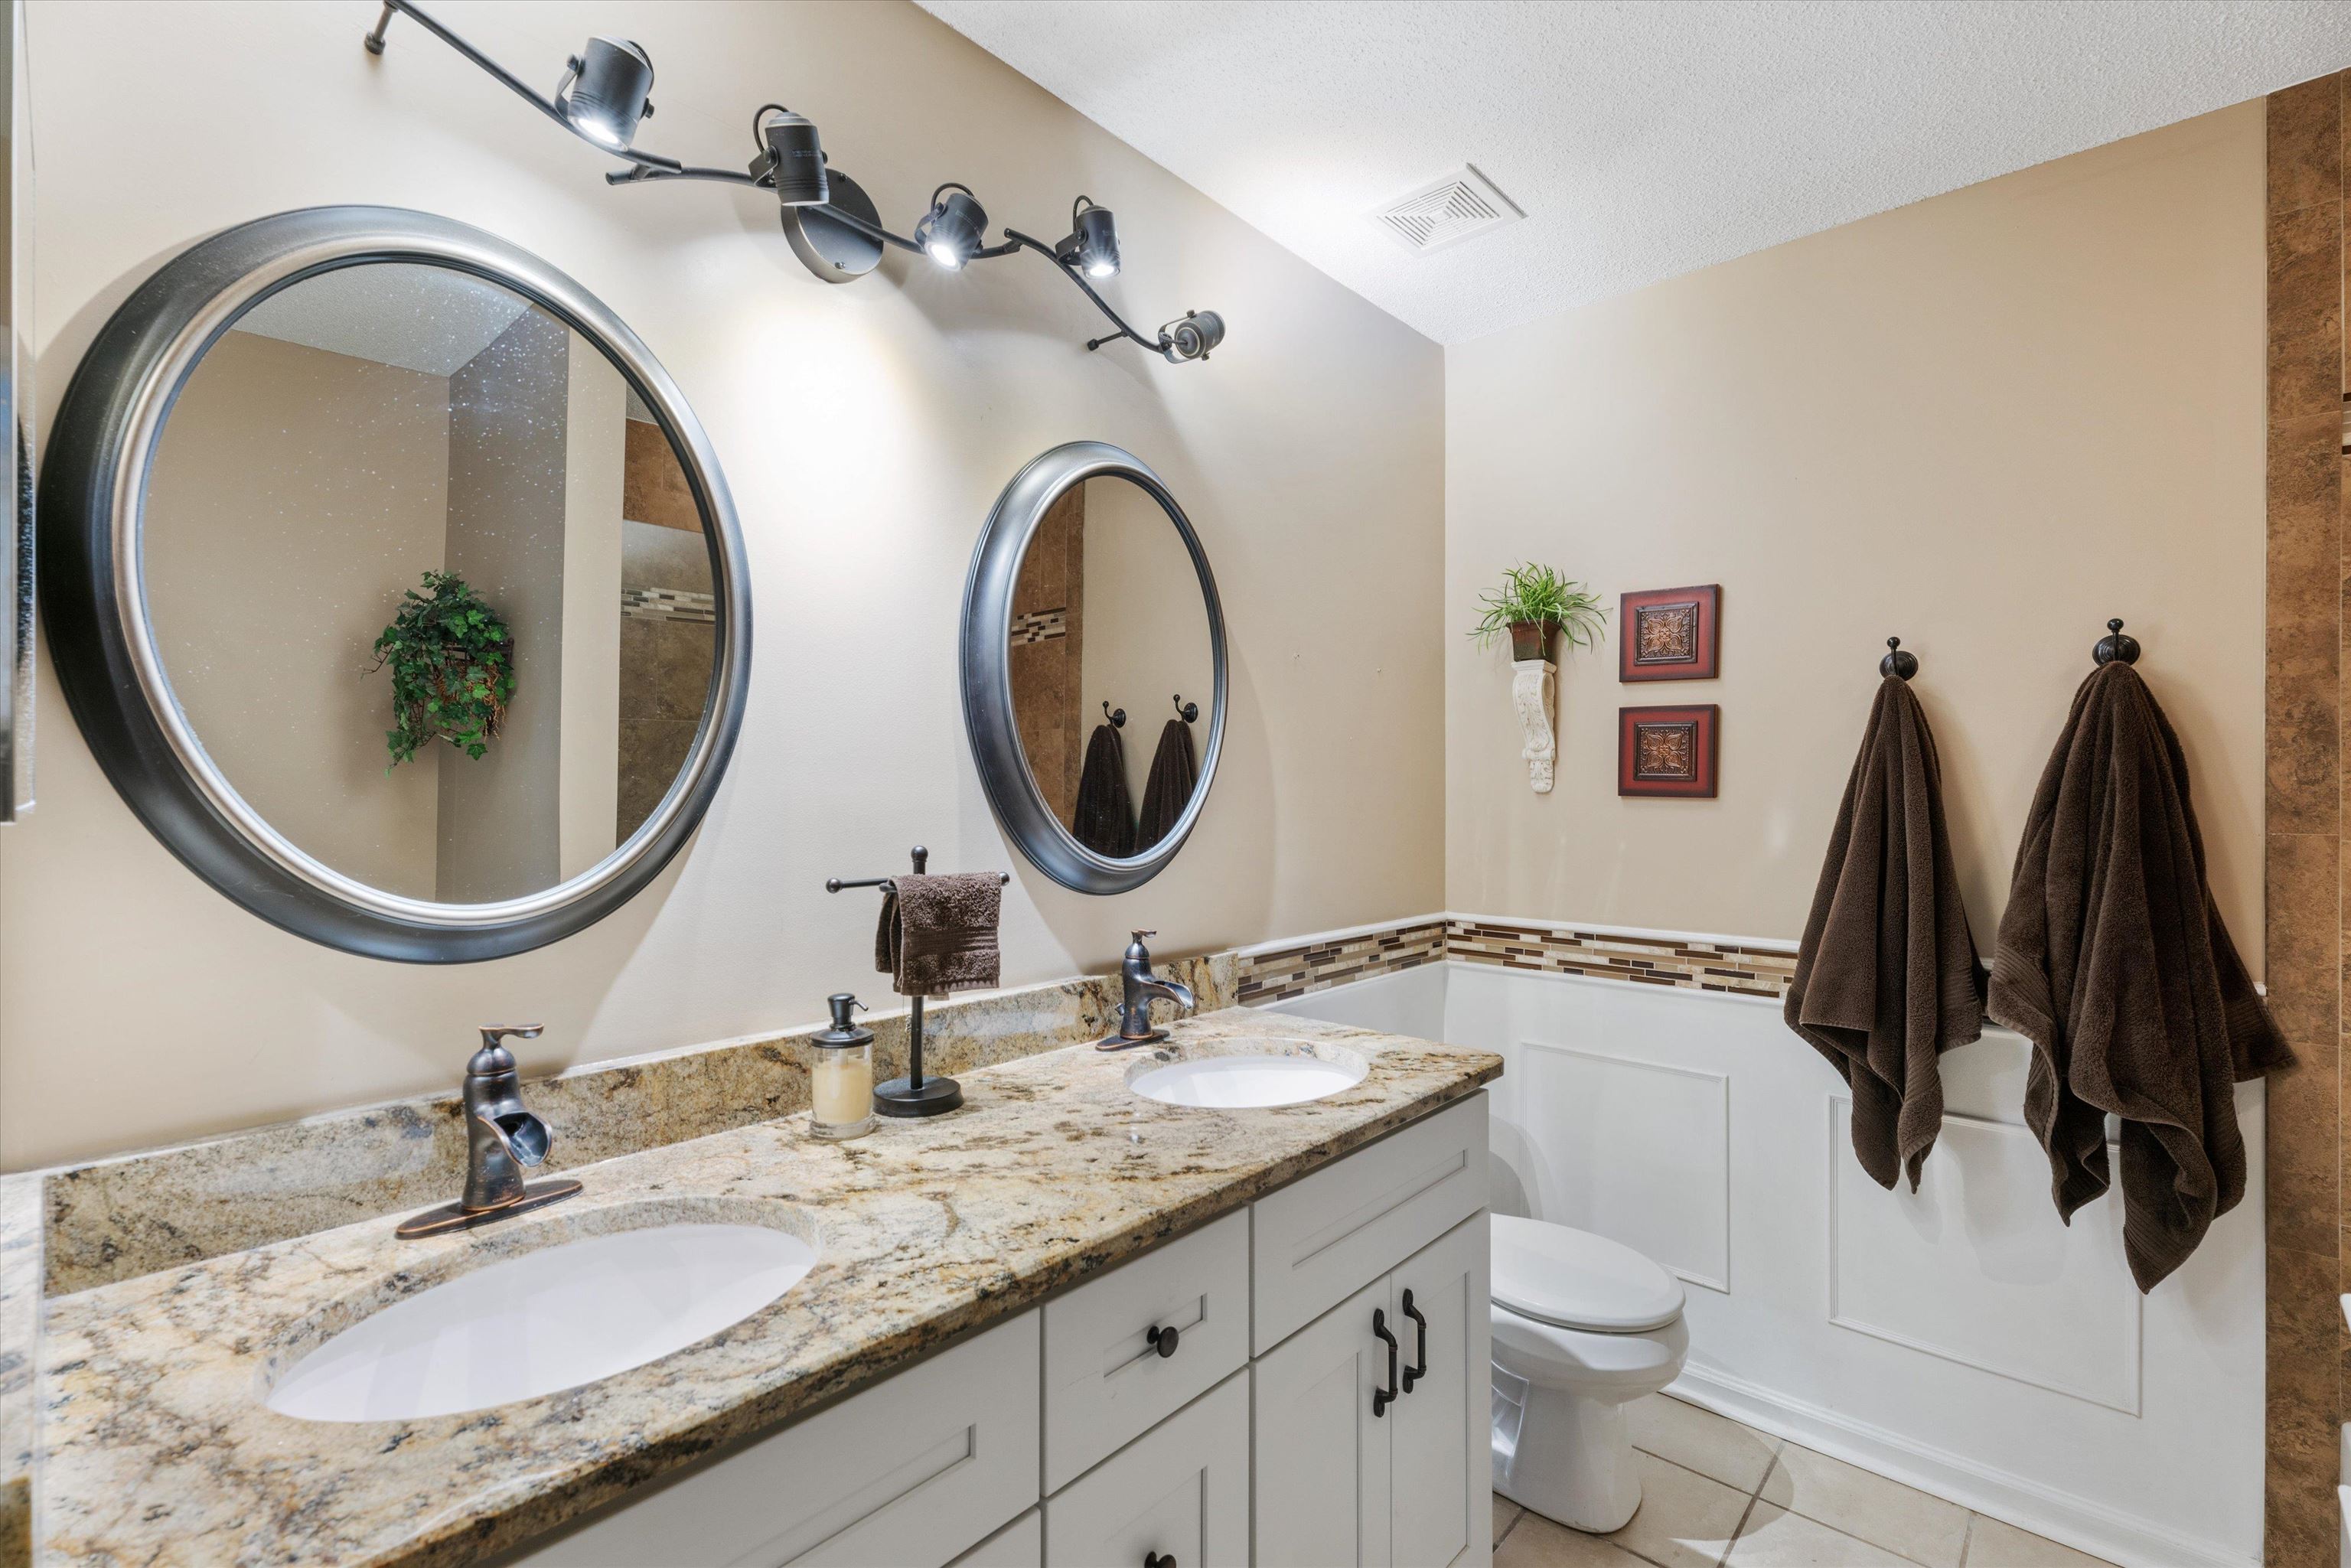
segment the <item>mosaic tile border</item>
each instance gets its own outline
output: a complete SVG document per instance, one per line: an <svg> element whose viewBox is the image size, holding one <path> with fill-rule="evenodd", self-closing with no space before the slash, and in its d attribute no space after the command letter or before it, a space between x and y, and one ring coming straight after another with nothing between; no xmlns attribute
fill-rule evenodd
<svg viewBox="0 0 2351 1568"><path fill-rule="evenodd" d="M1068 634L1068 613L1065 607L1027 612L1013 618L1008 635L1009 645L1017 647L1063 638Z"/></svg>
<svg viewBox="0 0 2351 1568"><path fill-rule="evenodd" d="M659 588L636 588L622 591L620 614L625 619L633 619L715 624L717 619L716 596L710 592Z"/></svg>
<svg viewBox="0 0 2351 1568"><path fill-rule="evenodd" d="M1442 960L1778 998L1792 981L1796 957L1793 944L1758 942L1737 943L1665 933L1631 933L1570 925L1449 915L1417 918L1273 948L1245 951L1238 956L1238 992L1242 1005L1259 1005Z"/></svg>
<svg viewBox="0 0 2351 1568"><path fill-rule="evenodd" d="M1447 922L1441 915L1363 933L1312 939L1295 946L1248 952L1238 958L1238 997L1242 1005L1255 1005L1296 997L1346 982L1441 961L1447 955Z"/></svg>

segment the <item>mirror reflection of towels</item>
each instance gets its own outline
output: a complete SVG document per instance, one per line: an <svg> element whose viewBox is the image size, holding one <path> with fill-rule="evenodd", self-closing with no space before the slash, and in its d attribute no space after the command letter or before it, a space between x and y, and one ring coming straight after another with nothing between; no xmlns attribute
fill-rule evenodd
<svg viewBox="0 0 2351 1568"><path fill-rule="evenodd" d="M1082 767L1071 827L1078 842L1097 853L1112 859L1130 858L1135 852L1135 821L1128 786L1123 743L1118 730L1108 723L1096 726L1090 738Z"/></svg>
<svg viewBox="0 0 2351 1568"><path fill-rule="evenodd" d="M1151 848L1171 832L1186 810L1196 786L1198 772L1189 725L1181 718L1169 718L1164 727L1144 789L1136 839L1138 851Z"/></svg>

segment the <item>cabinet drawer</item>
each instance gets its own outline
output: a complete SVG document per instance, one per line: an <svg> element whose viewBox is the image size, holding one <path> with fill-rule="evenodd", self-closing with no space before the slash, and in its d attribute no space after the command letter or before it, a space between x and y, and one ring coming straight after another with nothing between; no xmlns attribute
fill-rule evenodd
<svg viewBox="0 0 2351 1568"><path fill-rule="evenodd" d="M1140 1568L1149 1555L1172 1557L1180 1568L1241 1568L1249 1557L1249 1372L1242 1370L1084 1476L1045 1504L1045 1562L1048 1568Z"/></svg>
<svg viewBox="0 0 2351 1568"><path fill-rule="evenodd" d="M1039 1493L1040 1337L1039 1313L1031 1312L615 1508L515 1561L530 1568L773 1568L777 1565L887 1564L938 1568L1037 1501Z"/></svg>
<svg viewBox="0 0 2351 1568"><path fill-rule="evenodd" d="M1482 1091L1262 1198L1253 1207L1254 1354L1259 1355L1483 1207L1487 1198L1487 1095Z"/></svg>
<svg viewBox="0 0 2351 1568"><path fill-rule="evenodd" d="M1241 1210L1131 1261L1044 1306L1044 1489L1050 1495L1244 1364L1249 1356L1249 1214ZM1154 1328L1175 1330L1175 1350L1163 1357L1150 1339Z"/></svg>

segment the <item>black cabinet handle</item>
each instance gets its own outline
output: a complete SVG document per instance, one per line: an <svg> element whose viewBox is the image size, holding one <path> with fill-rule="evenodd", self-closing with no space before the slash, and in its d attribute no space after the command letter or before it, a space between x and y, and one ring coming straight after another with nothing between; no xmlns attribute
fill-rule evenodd
<svg viewBox="0 0 2351 1568"><path fill-rule="evenodd" d="M1173 1326L1154 1326L1147 1333L1147 1341L1162 1359L1171 1357L1176 1351L1179 1342L1179 1330ZM1165 1559L1164 1568L1174 1568L1174 1559Z"/></svg>
<svg viewBox="0 0 2351 1568"><path fill-rule="evenodd" d="M1405 1370L1402 1375L1402 1391L1406 1394L1412 1392L1416 1381L1427 1375L1427 1320L1416 1307L1412 1291L1406 1288L1402 1294L1401 1306L1403 1313L1417 1325L1416 1364Z"/></svg>
<svg viewBox="0 0 2351 1568"><path fill-rule="evenodd" d="M1372 1409L1375 1418L1384 1416L1386 1407L1398 1397L1397 1389L1399 1344L1397 1339L1388 1329L1384 1310L1375 1308L1373 1327L1374 1335L1385 1343L1387 1357L1387 1387L1384 1390L1374 1390Z"/></svg>
<svg viewBox="0 0 2351 1568"><path fill-rule="evenodd" d="M1147 1553L1144 1563L1144 1568L1178 1568L1177 1560L1172 1555L1165 1555L1153 1552Z"/></svg>

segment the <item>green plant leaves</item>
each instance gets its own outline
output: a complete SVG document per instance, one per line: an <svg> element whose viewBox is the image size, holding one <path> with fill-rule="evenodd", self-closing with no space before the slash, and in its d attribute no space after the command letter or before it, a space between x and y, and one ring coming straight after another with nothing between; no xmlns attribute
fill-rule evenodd
<svg viewBox="0 0 2351 1568"><path fill-rule="evenodd" d="M1598 596L1550 566L1523 562L1505 570L1500 588L1480 594L1481 616L1469 633L1482 648L1507 632L1513 623L1551 622L1560 626L1571 647L1596 647L1604 627L1606 610Z"/></svg>
<svg viewBox="0 0 2351 1568"><path fill-rule="evenodd" d="M506 623L466 582L453 574L428 570L423 577L423 591L405 590L396 618L373 643L374 667L392 671L395 727L385 732L391 770L438 738L478 760L497 736L517 685L512 672L513 642Z"/></svg>

